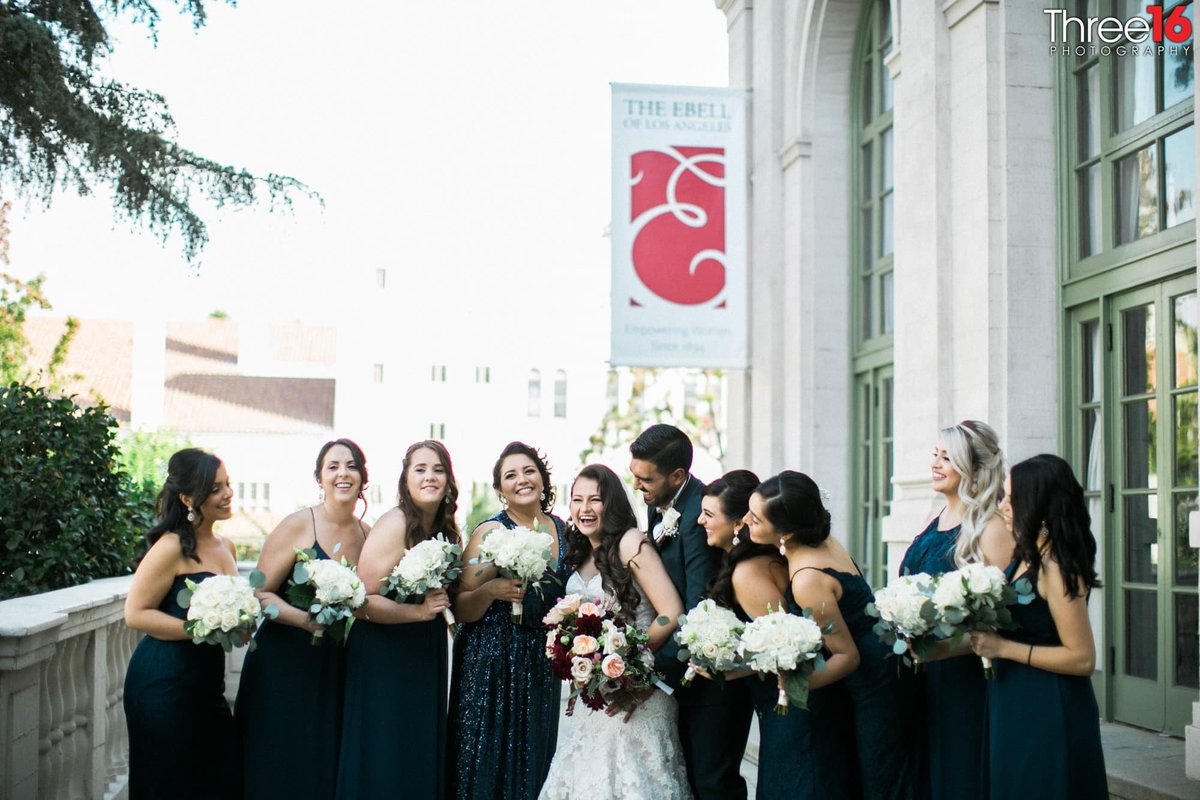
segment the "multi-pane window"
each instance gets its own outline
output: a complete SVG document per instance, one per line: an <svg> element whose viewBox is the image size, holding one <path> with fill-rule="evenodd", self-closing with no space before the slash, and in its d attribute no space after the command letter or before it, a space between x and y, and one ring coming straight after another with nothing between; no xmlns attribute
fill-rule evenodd
<svg viewBox="0 0 1200 800"><path fill-rule="evenodd" d="M373 379L375 383L383 383L384 377L384 365L379 363L373 364Z"/></svg>
<svg viewBox="0 0 1200 800"><path fill-rule="evenodd" d="M557 418L565 418L567 410L567 377L564 370L557 370L555 375L554 392L554 416Z"/></svg>
<svg viewBox="0 0 1200 800"><path fill-rule="evenodd" d="M247 512L265 512L270 511L270 484L265 482L238 482L237 489L236 507L238 511Z"/></svg>
<svg viewBox="0 0 1200 800"><path fill-rule="evenodd" d="M431 382L446 382L447 369L445 365L433 365L431 368Z"/></svg>
<svg viewBox="0 0 1200 800"><path fill-rule="evenodd" d="M428 438L438 440L443 440L445 437L445 423L430 423L428 429L429 431Z"/></svg>
<svg viewBox="0 0 1200 800"><path fill-rule="evenodd" d="M539 417L541 414L541 375L539 369L531 369L528 376L527 395L527 415L531 417Z"/></svg>
<svg viewBox="0 0 1200 800"><path fill-rule="evenodd" d="M476 383L490 383L490 367L486 366L477 366L475 369L475 379Z"/></svg>
<svg viewBox="0 0 1200 800"><path fill-rule="evenodd" d="M884 60L891 47L892 34L889 3L884 0L870 4L866 10L860 41L856 109L857 127L855 229L857 233L856 281L858 326L855 339L861 344L892 333L894 329L893 282L893 239L894 223L892 95L891 79Z"/></svg>
<svg viewBox="0 0 1200 800"><path fill-rule="evenodd" d="M375 272L376 284L377 288L386 288L386 269L382 268L377 268Z"/></svg>
<svg viewBox="0 0 1200 800"><path fill-rule="evenodd" d="M1065 154L1073 172L1072 197L1073 256L1071 274L1083 274L1105 266L1110 259L1094 258L1195 219L1195 135L1192 120L1194 82L1193 39L1181 42L1164 41L1162 47L1135 46L1132 42L1117 42L1108 47L1074 47L1062 58L1070 58L1068 89L1073 93L1075 126ZM1077 0L1075 13L1082 17L1117 16L1123 19L1139 16L1151 20L1146 4L1126 0ZM1165 17L1174 13L1192 22L1192 0L1169 0L1162 4ZM1078 36L1075 26L1067 31Z"/></svg>

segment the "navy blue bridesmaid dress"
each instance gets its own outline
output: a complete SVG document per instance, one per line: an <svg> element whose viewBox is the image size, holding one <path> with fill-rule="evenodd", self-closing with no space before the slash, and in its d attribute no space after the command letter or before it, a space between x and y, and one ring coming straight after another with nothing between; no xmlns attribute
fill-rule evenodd
<svg viewBox="0 0 1200 800"><path fill-rule="evenodd" d="M546 777L556 746L560 705L561 683L553 677L544 651L546 632L540 620L563 593L566 575L560 559L565 550L563 521L554 516L560 560L545 572L540 598L534 590L525 594L522 625L511 622L511 602L496 600L478 621L462 624L455 640L447 728L447 797L457 800L535 800ZM490 518L511 529L516 525L504 511Z"/></svg>
<svg viewBox="0 0 1200 800"><path fill-rule="evenodd" d="M1099 728L1099 712L1090 677L1057 674L1005 658L993 661L995 678L987 683L987 739L990 769L988 777L989 800L1006 800L1039 796L1083 800L1103 800L1109 796ZM1011 606L1013 619L1020 627L1001 634L1012 640L1036 646L1057 646L1061 644L1047 601L1036 594L1037 572L1028 575L1035 590L1031 604Z"/></svg>
<svg viewBox="0 0 1200 800"><path fill-rule="evenodd" d="M123 703L129 732L129 797L133 800L172 800L183 797L208 800L241 796L236 767L238 759L233 719L224 695L225 655L221 647L184 640L166 641L144 636L132 655L125 678ZM177 576L157 609L178 619L186 619L186 611L176 601L188 578L197 583L214 573L199 572Z"/></svg>
<svg viewBox="0 0 1200 800"><path fill-rule="evenodd" d="M823 568L822 572L838 580L843 591L837 605L861 658L857 669L841 681L849 696L853 719L853 729L863 795L867 800L912 800L916 792L912 748L912 721L905 713L900 680L894 658L888 658L891 648L883 644L873 630L876 619L866 614L866 607L873 599L873 592L861 574Z"/></svg>
<svg viewBox="0 0 1200 800"><path fill-rule="evenodd" d="M760 729L756 800L853 800L860 797L852 737L850 704L843 681L810 692L807 710L792 707L785 716L775 712L779 689L773 675L761 677L751 676L742 680L749 685ZM803 613L788 591L788 611L798 615Z"/></svg>
<svg viewBox="0 0 1200 800"><path fill-rule="evenodd" d="M914 694L907 699L910 707L915 708L917 725L917 780L918 796L939 800L985 797L986 746L983 722L986 700L986 689L981 660L973 655L928 662L921 673L908 680ZM961 526L942 531L937 530L937 517L913 541L901 562L900 573L937 575L954 570L953 551Z"/></svg>
<svg viewBox="0 0 1200 800"><path fill-rule="evenodd" d="M330 637L323 637L316 645L310 644L310 634L304 629L266 620L256 633L256 649L246 655L234 712L243 744L243 785L246 798L286 797L290 800L327 800L334 796L341 726L344 659L343 648ZM330 558L315 540L312 546L318 559Z"/></svg>

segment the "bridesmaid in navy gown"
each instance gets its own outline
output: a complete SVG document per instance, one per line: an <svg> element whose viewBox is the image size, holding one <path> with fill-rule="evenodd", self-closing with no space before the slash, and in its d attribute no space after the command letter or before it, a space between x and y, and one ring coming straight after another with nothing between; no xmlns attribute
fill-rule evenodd
<svg viewBox="0 0 1200 800"><path fill-rule="evenodd" d="M789 610L796 614L808 608L819 625L833 624L824 641L829 652L825 668L810 675L810 685L823 703L835 700L824 687L843 689L848 697L854 725L848 743L834 718L818 724L819 706L813 710L811 735L814 767L835 773L827 764L838 764L837 774L817 784L815 796L854 796L858 790L867 799L909 800L915 796L910 730L901 701L900 685L894 662L885 659L888 650L879 643L864 609L874 596L844 546L830 536L831 519L813 479L798 472L786 471L762 483L750 499L748 519L751 537L761 544L778 544L786 554L791 577Z"/></svg>
<svg viewBox="0 0 1200 800"><path fill-rule="evenodd" d="M285 591L296 560L295 549L313 548L317 558L345 559L356 564L368 529L354 513L368 479L365 457L358 445L346 438L326 443L319 452L314 475L321 489L321 504L289 514L268 536L257 564L267 580L259 595L264 607L276 605L279 617L264 622L256 635L257 649L246 656L236 703L236 717L243 744L243 785L246 798L271 797L324 800L334 796L341 725L344 655L343 648L328 636L311 645L311 637L323 631L305 611L288 604Z"/></svg>
<svg viewBox="0 0 1200 800"><path fill-rule="evenodd" d="M147 534L148 550L138 566L125 603L125 620L129 627L146 634L133 653L126 674L123 701L129 735L129 797L134 800L187 798L205 800L240 796L234 725L224 693L225 654L219 645L194 644L182 626L187 612L177 602L188 578L197 583L212 575L238 575L234 545L213 532L213 522L230 518L233 493L225 467L215 456L191 447L173 454L169 462L167 480L157 499L158 522Z"/></svg>
<svg viewBox="0 0 1200 800"><path fill-rule="evenodd" d="M410 547L440 534L454 544L460 540L455 518L458 492L449 455L440 441L415 442L405 453L398 489L398 506L385 513L373 527L359 559L359 573L368 591L368 604L356 614L360 619L352 628L347 645L344 710L336 797L347 799L399 796L440 800L444 794L448 636L442 613L451 604L445 589L432 590L421 597L386 598L380 594L383 583Z"/></svg>
<svg viewBox="0 0 1200 800"><path fill-rule="evenodd" d="M972 647L977 654L994 659L995 678L987 687L988 796L993 800L1035 797L1056 797L1101 800L1109 796L1099 730L1099 711L1090 680L1095 667L1095 647L1087 609L1089 592L1101 585L1095 570L1096 547L1082 489L1065 460L1045 453L1013 466L1001 512L1015 535L1017 555L1009 575L1031 580L1035 596L1029 605L1013 607L1013 617L1020 627L1002 635L971 632Z"/></svg>
<svg viewBox="0 0 1200 800"><path fill-rule="evenodd" d="M946 506L912 542L901 563L899 573L939 575L971 562L985 561L1003 568L1012 558L1012 541L998 513L1005 465L995 432L983 422L966 421L942 430L931 465L933 489L945 497ZM940 646L919 676L905 675L910 712L916 721L918 795L937 800L984 796L985 750L982 720L985 702L985 684L980 659L971 656L965 641L954 653Z"/></svg>
<svg viewBox="0 0 1200 800"><path fill-rule="evenodd" d="M465 566L453 610L461 625L455 644L448 724L447 765L447 797L457 800L534 800L544 782L556 747L561 685L553 676L544 653L545 631L540 620L562 594L566 579L560 560L564 550L563 521L549 513L555 501L549 470L542 456L533 447L515 441L505 447L493 468L493 485L506 509L475 528L463 558L476 558L481 540L491 529L535 525L553 535L552 560L538 590L524 591L519 582L499 577L493 567ZM511 602L515 599L523 602L523 622L519 626L511 621Z"/></svg>

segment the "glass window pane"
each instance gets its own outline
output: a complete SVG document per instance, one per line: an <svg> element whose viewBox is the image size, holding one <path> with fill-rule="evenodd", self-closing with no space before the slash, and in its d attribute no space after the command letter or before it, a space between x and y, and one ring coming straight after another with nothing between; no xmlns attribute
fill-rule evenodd
<svg viewBox="0 0 1200 800"><path fill-rule="evenodd" d="M874 180L872 172L873 164L873 157L872 142L868 141L861 147L861 190L864 197L869 197L873 195Z"/></svg>
<svg viewBox="0 0 1200 800"><path fill-rule="evenodd" d="M1120 160L1116 166L1116 244L1124 244L1154 233L1158 231L1158 185L1155 161L1155 146L1151 145ZM1125 61L1134 60L1128 57Z"/></svg>
<svg viewBox="0 0 1200 800"><path fill-rule="evenodd" d="M1163 106L1164 110L1194 96L1194 55L1191 48L1195 36L1190 36L1185 43L1166 47L1162 55L1163 81ZM1190 22L1193 18L1192 5L1188 4L1183 14ZM1183 53L1186 45L1187 52Z"/></svg>
<svg viewBox="0 0 1200 800"><path fill-rule="evenodd" d="M873 60L869 54L860 71L862 76L860 90L860 111L861 115L860 124L864 126L870 123L875 118L873 102Z"/></svg>
<svg viewBox="0 0 1200 800"><path fill-rule="evenodd" d="M1200 634L1198 634L1198 615L1200 604L1195 594L1175 594L1175 649L1174 684L1179 687L1200 688Z"/></svg>
<svg viewBox="0 0 1200 800"><path fill-rule="evenodd" d="M882 274L881 279L882 325L882 333L886 334L894 332L893 279L893 272L890 270Z"/></svg>
<svg viewBox="0 0 1200 800"><path fill-rule="evenodd" d="M891 9L889 0L877 0L876 5L879 11L879 34L877 40L881 46L886 43L892 38Z"/></svg>
<svg viewBox="0 0 1200 800"><path fill-rule="evenodd" d="M1197 384L1197 310L1197 295L1193 293L1176 297L1173 302L1174 352L1173 364L1174 368L1174 379L1172 384L1176 387L1192 386Z"/></svg>
<svg viewBox="0 0 1200 800"><path fill-rule="evenodd" d="M1175 472L1175 486L1197 486L1197 395L1194 390L1174 397L1174 432L1173 441Z"/></svg>
<svg viewBox="0 0 1200 800"><path fill-rule="evenodd" d="M1083 258L1101 252L1102 248L1100 165L1096 163L1079 171L1078 204L1079 215L1080 251L1079 256Z"/></svg>
<svg viewBox="0 0 1200 800"><path fill-rule="evenodd" d="M892 255L893 251L893 193L889 192L880 199L881 216L880 249L880 255L884 257Z"/></svg>
<svg viewBox="0 0 1200 800"><path fill-rule="evenodd" d="M882 56L886 55L887 50L882 50L879 57L876 61L879 68L878 82L880 87L880 111L881 113L891 110L893 106L893 88L889 70L885 63ZM890 46L886 49L890 50Z"/></svg>
<svg viewBox="0 0 1200 800"><path fill-rule="evenodd" d="M1099 341L1099 320L1091 320L1081 325L1081 341L1082 393L1081 400L1086 403L1099 401L1099 367L1100 350Z"/></svg>
<svg viewBox="0 0 1200 800"><path fill-rule="evenodd" d="M1166 227L1171 227L1195 219L1195 208L1194 197L1196 184L1195 163L1195 146L1194 127L1190 126L1164 139Z"/></svg>
<svg viewBox="0 0 1200 800"><path fill-rule="evenodd" d="M1154 306L1149 304L1123 310L1122 315L1122 331L1124 355L1123 376L1124 395L1135 395L1153 392L1156 385L1155 375L1156 367L1156 346Z"/></svg>
<svg viewBox="0 0 1200 800"><path fill-rule="evenodd" d="M874 330L872 315L872 277L867 276L861 279L861 298L860 311L862 319L861 322L861 334L864 341L872 338Z"/></svg>
<svg viewBox="0 0 1200 800"><path fill-rule="evenodd" d="M1157 440L1155 400L1144 400L1129 403L1124 407L1125 435L1125 488L1154 488L1157 478L1156 472Z"/></svg>
<svg viewBox="0 0 1200 800"><path fill-rule="evenodd" d="M1123 131L1151 117L1155 112L1155 58L1151 56L1130 55L1113 59L1116 81L1114 97L1113 133ZM1143 8L1142 16L1146 16Z"/></svg>
<svg viewBox="0 0 1200 800"><path fill-rule="evenodd" d="M893 378L888 377L883 380L883 417L882 421L884 438L890 439L893 437L894 425L893 413L894 397L894 383Z"/></svg>
<svg viewBox="0 0 1200 800"><path fill-rule="evenodd" d="M873 270L875 262L875 255L873 247L873 235L874 215L871 208L867 207L863 209L860 215L860 233L862 248L862 274L868 274Z"/></svg>
<svg viewBox="0 0 1200 800"><path fill-rule="evenodd" d="M1175 543L1176 547L1175 570L1175 585L1196 588L1200 573L1197 549L1190 546L1189 537L1189 514L1197 509L1198 497L1194 490L1175 494L1176 511L1175 518Z"/></svg>
<svg viewBox="0 0 1200 800"><path fill-rule="evenodd" d="M1101 487L1102 476L1101 467L1101 455L1100 451L1101 439L1098 409L1085 409L1082 414L1083 451L1082 456L1084 465L1083 484L1086 491L1099 491Z"/></svg>
<svg viewBox="0 0 1200 800"><path fill-rule="evenodd" d="M1153 591L1126 591L1125 616L1124 624L1126 646L1125 673L1130 676L1152 680L1157 680L1157 596Z"/></svg>
<svg viewBox="0 0 1200 800"><path fill-rule="evenodd" d="M1083 160L1100 153L1099 65L1094 65L1076 75L1078 103L1077 116L1079 129L1078 134L1078 157Z"/></svg>
<svg viewBox="0 0 1200 800"><path fill-rule="evenodd" d="M880 152L881 156L880 173L880 191L885 191L892 188L893 184L893 129L889 127L880 134Z"/></svg>
<svg viewBox="0 0 1200 800"><path fill-rule="evenodd" d="M1156 510L1151 502L1151 495L1125 495L1124 500L1125 511L1124 516L1125 527L1124 546L1124 577L1127 582L1134 583L1153 584L1157 581L1158 553L1157 520L1151 512Z"/></svg>

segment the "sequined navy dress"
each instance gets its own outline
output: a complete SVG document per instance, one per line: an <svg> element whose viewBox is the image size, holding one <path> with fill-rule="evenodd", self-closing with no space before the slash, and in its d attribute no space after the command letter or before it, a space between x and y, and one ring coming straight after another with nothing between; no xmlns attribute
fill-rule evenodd
<svg viewBox="0 0 1200 800"><path fill-rule="evenodd" d="M313 646L305 629L266 620L256 635L256 649L246 655L236 703L236 717L243 744L243 782L245 797L328 800L334 796L342 710L344 655L342 646L326 636ZM330 558L315 540L312 546L318 559Z"/></svg>
<svg viewBox="0 0 1200 800"><path fill-rule="evenodd" d="M233 721L224 693L225 658L221 647L184 640L166 641L144 636L132 655L126 674L123 701L129 735L129 797L133 800L188 798L195 800L214 800L240 796L236 773L237 758ZM157 609L178 619L186 619L186 610L176 602L188 578L198 583L214 573L199 572L177 576Z"/></svg>
<svg viewBox="0 0 1200 800"><path fill-rule="evenodd" d="M541 597L533 590L525 594L522 625L511 622L511 602L495 600L477 622L463 623L455 640L447 726L447 797L462 800L534 800L546 777L556 748L561 685L553 676L544 651L546 634L540 620L563 593L566 575L560 562L565 549L563 521L554 516L560 561L550 566L543 577ZM517 526L504 511L490 518L511 529Z"/></svg>
<svg viewBox="0 0 1200 800"><path fill-rule="evenodd" d="M984 719L985 707L985 683L980 659L973 656L963 656L927 663L922 673L909 680L916 695L909 699L918 717L918 796L941 800L986 796L984 780L986 751ZM954 570L953 551L961 525L944 531L938 529L938 516L912 542L901 563L900 574L926 573L934 576Z"/></svg>

